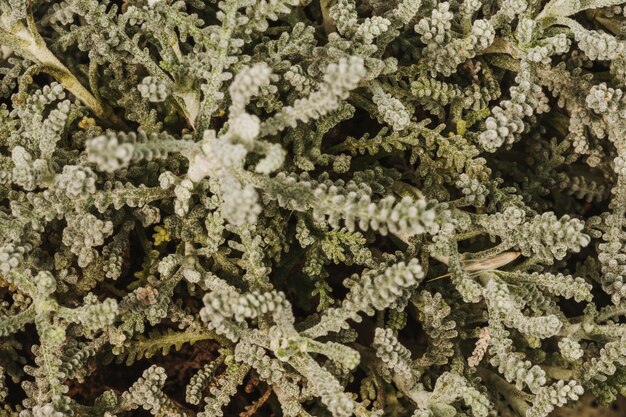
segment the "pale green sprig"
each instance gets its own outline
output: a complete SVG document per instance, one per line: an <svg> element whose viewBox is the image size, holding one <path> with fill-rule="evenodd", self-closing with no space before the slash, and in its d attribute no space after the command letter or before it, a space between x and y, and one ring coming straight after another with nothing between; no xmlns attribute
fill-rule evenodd
<svg viewBox="0 0 626 417"><path fill-rule="evenodd" d="M301 333L309 338L318 338L330 332L336 332L346 328L348 319L361 321L360 313L371 315L377 310L381 310L406 303L409 295L409 290L416 287L424 275L421 267L416 259L412 259L407 263L401 262L380 270L370 270L359 276L352 277L352 281L347 281L350 289L348 294L339 307L328 309L317 324Z"/></svg>
<svg viewBox="0 0 626 417"><path fill-rule="evenodd" d="M531 283L552 294L566 298L573 298L576 302L587 301L591 301L592 297L591 290L593 286L581 277L572 277L571 275L544 273L535 272L530 274L513 272L500 272L499 275L513 285L517 282L522 282Z"/></svg>
<svg viewBox="0 0 626 417"><path fill-rule="evenodd" d="M449 372L444 372L437 380L432 394L428 400L428 406L435 414L452 412L454 408L451 404L460 398L471 411L472 416L477 417L487 417L491 404L487 398L479 391L475 388L471 386L463 376Z"/></svg>
<svg viewBox="0 0 626 417"><path fill-rule="evenodd" d="M421 367L425 367L433 365L444 365L448 363L450 359L454 354L454 340L458 335L457 326L454 320L449 319L452 312L450 307L440 293L435 293L434 295L427 291L423 291L416 295L411 300L418 310L418 316L423 326L425 331L429 336L429 343L426 352L420 357L413 362L415 366Z"/></svg>
<svg viewBox="0 0 626 417"><path fill-rule="evenodd" d="M395 372L408 381L412 378L411 361L411 352L399 342L391 329L376 328L374 338L372 345L376 350L376 354L384 363L388 373Z"/></svg>
<svg viewBox="0 0 626 417"><path fill-rule="evenodd" d="M164 395L162 391L166 378L165 371L163 368L154 365L144 371L141 377L130 387L128 391L123 394L122 401L129 404L133 408L138 406L148 411L153 415L158 415L170 406L172 406L171 400Z"/></svg>
<svg viewBox="0 0 626 417"><path fill-rule="evenodd" d="M223 356L218 357L220 358L206 364L199 370L195 373L186 387L186 400L188 403L196 405L200 403L203 393L208 387L212 378L223 361Z"/></svg>
<svg viewBox="0 0 626 417"><path fill-rule="evenodd" d="M558 344L561 353L564 358L570 362L574 362L582 358L584 354L584 352L580 344L575 340L571 338L568 337L560 339Z"/></svg>
<svg viewBox="0 0 626 417"><path fill-rule="evenodd" d="M489 361L508 382L514 382L517 389L522 390L526 385L532 393L537 393L547 383L547 377L545 371L537 365L532 364L529 360L526 360L524 353L513 351L513 341L509 338L509 333L499 321L490 321L489 327L489 331L491 338L491 343L488 350L491 356Z"/></svg>
<svg viewBox="0 0 626 417"><path fill-rule="evenodd" d="M583 387L574 380L567 381L560 380L550 386L544 387L539 390L533 402L533 406L526 411L525 417L547 417L556 407L560 407L564 405L569 401L574 401L578 400L584 391Z"/></svg>
<svg viewBox="0 0 626 417"><path fill-rule="evenodd" d="M384 91L379 84L373 83L370 88L374 93L372 100L378 107L382 119L387 123L395 130L402 130L406 128L410 121L410 115L400 101Z"/></svg>
<svg viewBox="0 0 626 417"><path fill-rule="evenodd" d="M484 294L489 309L490 315L493 319L501 321L506 325L510 327L514 327L522 333L541 338L547 338L553 336L558 333L562 326L562 322L556 316L551 315L540 317L528 317L523 315L519 302L508 290L507 286L496 277L491 276L488 281L485 287Z"/></svg>
<svg viewBox="0 0 626 417"><path fill-rule="evenodd" d="M324 73L323 82L318 89L305 98L296 100L292 106L287 106L263 122L260 131L260 136L273 135L289 127L295 127L299 121L306 123L311 120L316 119L339 107L340 101L345 99L349 96L349 92L357 87L361 79L365 76L366 72L362 58L353 56L349 58L342 58L336 63L329 64Z"/></svg>
<svg viewBox="0 0 626 417"><path fill-rule="evenodd" d="M363 230L373 229L383 234L392 233L407 237L423 233L436 234L440 231L452 228L454 223L445 205L422 199L415 200L410 197L404 197L398 201L394 196L388 196L377 202L372 201L370 188L353 182L345 183L341 181L336 183L327 180L321 183L310 180L305 176L299 181L297 177L279 173L275 178L259 181L259 185L267 196L278 201L282 207L300 211L312 209L314 218L320 220L326 218L331 225L337 227L342 220L350 231L355 230L356 226Z"/></svg>

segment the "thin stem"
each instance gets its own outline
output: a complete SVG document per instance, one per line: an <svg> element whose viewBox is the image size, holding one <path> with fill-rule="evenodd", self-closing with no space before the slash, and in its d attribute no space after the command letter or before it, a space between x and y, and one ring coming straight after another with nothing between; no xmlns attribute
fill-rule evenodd
<svg viewBox="0 0 626 417"><path fill-rule="evenodd" d="M329 0L320 0L320 7L322 14L323 24L324 30L327 35L331 33L336 31L336 27L335 23L330 14L330 6L334 3Z"/></svg>
<svg viewBox="0 0 626 417"><path fill-rule="evenodd" d="M540 366L545 371L547 375L554 379L567 380L571 379L574 375L574 371L569 369L565 369L555 366Z"/></svg>
<svg viewBox="0 0 626 417"><path fill-rule="evenodd" d="M526 401L532 401L532 398L528 398L528 395L518 390L495 373L484 368L477 368L478 373L482 379L491 385L501 394L507 399L507 403L515 410L517 411L519 415L525 415L529 407Z"/></svg>
<svg viewBox="0 0 626 417"><path fill-rule="evenodd" d="M472 253L468 256L472 259L482 259L494 256L510 249L512 246L510 243L502 242L496 246L479 252Z"/></svg>

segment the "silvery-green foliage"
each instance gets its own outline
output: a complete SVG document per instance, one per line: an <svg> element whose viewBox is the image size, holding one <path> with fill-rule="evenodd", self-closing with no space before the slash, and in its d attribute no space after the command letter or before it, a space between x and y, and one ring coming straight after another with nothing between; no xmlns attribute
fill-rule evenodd
<svg viewBox="0 0 626 417"><path fill-rule="evenodd" d="M395 130L402 130L407 126L410 121L410 116L400 101L386 93L379 85L375 84L374 87L374 92L372 100L379 108L381 118Z"/></svg>
<svg viewBox="0 0 626 417"><path fill-rule="evenodd" d="M400 262L388 267L384 266L379 269L369 270L360 276L353 276L344 282L349 288L349 292L340 307L328 309L322 316L318 323L303 333L310 337L318 337L347 328L347 319L358 321L362 320L359 313L363 312L371 316L375 311L397 306L406 306L409 294L409 290L416 287L424 275L421 267L415 258L408 263Z"/></svg>
<svg viewBox="0 0 626 417"><path fill-rule="evenodd" d="M557 407L576 402L585 390L605 404L625 391L626 207L626 51L622 37L624 19L621 0L454 0L437 2L418 0L188 0L0 0L0 400L2 417L125 417L137 414L204 417L240 414L304 416L486 417L505 409L510 416L545 417ZM102 379L111 386L91 386Z"/></svg>
<svg viewBox="0 0 626 417"><path fill-rule="evenodd" d="M384 362L388 373L395 372L399 374L402 378L409 379L412 377L411 362L411 354L409 350L401 344L393 334L392 330L388 328L387 329L377 328L375 331L373 346L376 350L377 356Z"/></svg>
<svg viewBox="0 0 626 417"><path fill-rule="evenodd" d="M570 338L564 338L559 341L559 348L561 353L565 359L572 362L577 360L581 358L584 354L583 350L578 342Z"/></svg>
<svg viewBox="0 0 626 417"><path fill-rule="evenodd" d="M514 327L521 333L534 336L538 338L545 338L553 336L559 331L562 325L558 317L552 315L533 317L525 317L521 311L523 306L521 300L515 298L508 290L507 286L495 277L489 277L484 292L484 297L488 305L490 317L503 323L509 327Z"/></svg>
<svg viewBox="0 0 626 417"><path fill-rule="evenodd" d="M219 365L224 361L222 356L220 361L216 360L206 364L191 378L186 388L186 401L191 404L199 404L202 399L202 393L207 388L215 374Z"/></svg>
<svg viewBox="0 0 626 417"><path fill-rule="evenodd" d="M538 366L525 359L525 354L513 350L513 342L510 338L510 333L504 328L500 322L495 320L490 323L489 328L491 339L491 345L489 351L491 355L490 361L491 365L497 367L500 372L507 382L511 382L515 384L516 388L521 391L526 387L532 392L536 393L545 385L547 378L545 371Z"/></svg>
<svg viewBox="0 0 626 417"><path fill-rule="evenodd" d="M91 214L81 214L68 220L68 225L63 232L63 243L68 246L73 253L78 256L78 262L79 266L83 267L89 264L95 257L95 252L92 248L103 244L105 239L112 233L113 225L111 221L103 221Z"/></svg>
<svg viewBox="0 0 626 417"><path fill-rule="evenodd" d="M560 379L558 382L548 387L544 387L538 392L531 408L526 413L526 417L531 417L546 416L557 407L561 407L569 401L577 401L584 391L583 387L573 380L566 382Z"/></svg>
<svg viewBox="0 0 626 417"><path fill-rule="evenodd" d="M468 204L474 205L479 207L484 205L486 196L488 195L489 191L479 180L471 178L466 174L461 174L455 185L462 191Z"/></svg>
<svg viewBox="0 0 626 417"><path fill-rule="evenodd" d="M535 113L542 113L549 110L547 97L543 94L541 87L533 82L528 63L521 62L521 70L516 79L518 85L510 88L511 100L502 100L501 104L493 109L492 114L485 122L486 130L481 133L479 139L482 146L488 151L492 152L504 144L512 144L524 131L526 127L524 120L525 117L531 117Z"/></svg>
<svg viewBox="0 0 626 417"><path fill-rule="evenodd" d="M72 198L81 197L81 196L95 193L96 189L95 185L96 177L91 168L71 165L65 165L62 172L55 177L56 188L61 192Z"/></svg>
<svg viewBox="0 0 626 417"><path fill-rule="evenodd" d="M445 371L437 381L433 390L427 401L431 412L435 415L449 415L456 412L452 404L460 399L471 411L471 415L475 417L487 417L491 405L485 396L475 388L468 383L467 379L460 375ZM418 409L414 415L419 416L420 410ZM427 413L421 415L429 415Z"/></svg>
<svg viewBox="0 0 626 417"><path fill-rule="evenodd" d="M156 366L152 366L144 371L141 377L130 387L128 391L123 394L122 401L129 404L131 408L141 407L148 411L153 415L158 415L162 413L167 409L172 408L172 404L166 396L161 391L166 379L165 370Z"/></svg>
<svg viewBox="0 0 626 417"><path fill-rule="evenodd" d="M165 101L169 94L169 90L167 85L156 78L150 76L144 78L141 83L137 87L142 96L152 102L160 102Z"/></svg>
<svg viewBox="0 0 626 417"><path fill-rule="evenodd" d="M422 291L416 298L412 299L413 304L417 307L420 320L423 324L424 330L429 336L431 340L426 352L414 362L414 364L423 367L434 365L443 365L448 363L450 358L454 355L454 345L453 341L458 335L456 328L456 323L448 318L452 312L450 307L439 293L432 294L427 291Z"/></svg>

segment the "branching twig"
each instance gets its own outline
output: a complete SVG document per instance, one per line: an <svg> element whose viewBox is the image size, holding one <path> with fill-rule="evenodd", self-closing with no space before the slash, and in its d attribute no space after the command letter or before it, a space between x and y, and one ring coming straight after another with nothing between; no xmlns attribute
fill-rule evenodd
<svg viewBox="0 0 626 417"><path fill-rule="evenodd" d="M239 414L240 417L250 417L254 415L258 409L262 407L268 399L272 391L272 387L269 387L263 394L262 396L250 405L245 407L247 409Z"/></svg>

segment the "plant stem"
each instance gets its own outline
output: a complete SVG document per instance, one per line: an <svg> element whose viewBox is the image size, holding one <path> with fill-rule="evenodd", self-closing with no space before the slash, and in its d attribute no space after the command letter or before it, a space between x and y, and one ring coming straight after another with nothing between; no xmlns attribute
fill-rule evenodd
<svg viewBox="0 0 626 417"><path fill-rule="evenodd" d="M61 85L75 96L99 118L103 119L107 118L108 114L101 102L96 99L90 91L86 89L64 64L48 49L43 39L39 34L31 21L32 17L30 17L26 26L23 22L16 22L11 24L5 19L0 20L0 43L5 44L12 48L17 53L41 66L43 70L55 78Z"/></svg>

